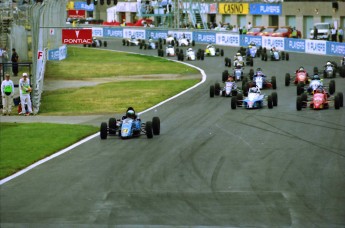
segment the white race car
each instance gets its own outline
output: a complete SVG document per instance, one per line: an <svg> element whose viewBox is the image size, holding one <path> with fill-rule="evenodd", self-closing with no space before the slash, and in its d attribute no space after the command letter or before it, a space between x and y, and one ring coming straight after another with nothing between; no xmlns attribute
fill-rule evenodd
<svg viewBox="0 0 345 228"><path fill-rule="evenodd" d="M123 39L123 45L126 46L124 45L129 46L138 46L141 42L141 40L136 38L135 37L135 36L130 37L132 38Z"/></svg>
<svg viewBox="0 0 345 228"><path fill-rule="evenodd" d="M189 60L193 61L197 58L196 57L195 53L192 48L189 48L186 53L186 57L188 61Z"/></svg>
<svg viewBox="0 0 345 228"><path fill-rule="evenodd" d="M221 51L219 48L215 48L215 46L211 44L207 45L207 46L204 53L205 56L224 56L224 52L222 48Z"/></svg>
<svg viewBox="0 0 345 228"><path fill-rule="evenodd" d="M166 46L166 56L169 56L167 57L171 56L175 56L175 51L174 47L170 44L171 45Z"/></svg>

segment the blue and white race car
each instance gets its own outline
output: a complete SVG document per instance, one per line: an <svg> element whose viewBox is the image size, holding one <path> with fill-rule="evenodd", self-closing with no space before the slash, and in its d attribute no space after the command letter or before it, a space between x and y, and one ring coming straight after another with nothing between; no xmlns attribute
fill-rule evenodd
<svg viewBox="0 0 345 228"><path fill-rule="evenodd" d="M153 117L151 121L147 121L146 123L142 123L141 119L134 114L128 111L126 116L123 116L122 119L110 118L108 124L106 122L102 122L100 128L100 139L107 139L107 135L114 135L118 134L122 139L132 138L133 137L138 137L143 134L147 136L147 138L153 138L153 135L160 135L160 121L159 117Z"/></svg>
<svg viewBox="0 0 345 228"><path fill-rule="evenodd" d="M251 87L248 92L248 96L243 98L243 94L238 94L237 96L233 96L231 100L231 109L235 109L238 107L243 107L247 109L258 109L263 108L266 104L270 110L274 107L272 106L277 106L278 101L277 94L278 93L274 92L270 95L261 94L260 88L256 87Z"/></svg>

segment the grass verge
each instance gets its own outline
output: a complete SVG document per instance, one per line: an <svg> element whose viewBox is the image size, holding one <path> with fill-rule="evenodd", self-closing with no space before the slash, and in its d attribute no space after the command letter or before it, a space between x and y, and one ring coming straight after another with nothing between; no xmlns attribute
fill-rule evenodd
<svg viewBox="0 0 345 228"><path fill-rule="evenodd" d="M0 160L0 180L30 165L35 162L44 158L98 131L98 127L82 125L54 124L46 123L30 123L26 124L22 123L6 123L0 122L0 143L1 147Z"/></svg>
<svg viewBox="0 0 345 228"><path fill-rule="evenodd" d="M197 70L188 66L164 59L152 56L148 56L124 53L120 52L114 52L92 48L68 47L68 58L62 61L49 61L47 64L47 68L45 74L45 78L49 78L70 80L82 80L88 78L96 78L107 77L126 76L160 74L180 74L184 75L189 74L200 74Z"/></svg>

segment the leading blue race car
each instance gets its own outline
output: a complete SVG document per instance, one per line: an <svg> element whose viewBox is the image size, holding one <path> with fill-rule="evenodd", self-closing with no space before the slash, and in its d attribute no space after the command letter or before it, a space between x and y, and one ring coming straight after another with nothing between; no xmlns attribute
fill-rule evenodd
<svg viewBox="0 0 345 228"><path fill-rule="evenodd" d="M265 105L266 101L269 109L273 109L273 106L277 106L278 101L277 94L278 93L274 92L270 95L261 94L260 89L257 87L251 87L248 92L248 96L244 98L242 94L237 94L237 96L233 96L231 100L231 109L235 109L238 107L243 107L247 109L259 109L265 106L266 104Z"/></svg>
<svg viewBox="0 0 345 228"><path fill-rule="evenodd" d="M111 135L115 136L117 134L123 139L131 138L134 137L138 137L143 134L147 136L147 138L153 138L153 135L160 135L160 121L159 117L153 117L152 121L147 121L146 123L142 123L141 119L136 117L132 118L124 116L122 120L114 118L110 118L108 124L106 122L102 122L100 128L100 139L107 139L107 135Z"/></svg>

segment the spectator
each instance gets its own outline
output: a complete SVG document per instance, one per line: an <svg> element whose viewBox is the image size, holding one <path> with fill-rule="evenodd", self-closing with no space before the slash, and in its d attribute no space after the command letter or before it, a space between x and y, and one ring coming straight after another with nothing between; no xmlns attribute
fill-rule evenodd
<svg viewBox="0 0 345 228"><path fill-rule="evenodd" d="M238 31L237 26L235 24L232 29L232 33L233 32L237 33Z"/></svg>
<svg viewBox="0 0 345 228"><path fill-rule="evenodd" d="M338 41L337 40L336 38L337 34L337 29L336 31L335 27L332 27L331 32L331 40L334 42Z"/></svg>
<svg viewBox="0 0 345 228"><path fill-rule="evenodd" d="M243 26L242 33L242 34L246 35L244 34L247 34L247 30L245 26Z"/></svg>
<svg viewBox="0 0 345 228"><path fill-rule="evenodd" d="M291 37L293 38L297 38L298 36L298 35L297 31L295 27L293 27L293 32L292 30Z"/></svg>
<svg viewBox="0 0 345 228"><path fill-rule="evenodd" d="M30 93L31 91L30 83L30 79L28 79L28 75L27 73L23 73L23 76L19 81L20 99L22 111L21 111L20 115L28 115L32 114L31 101ZM25 103L26 105L27 103L28 113L26 113Z"/></svg>
<svg viewBox="0 0 345 228"><path fill-rule="evenodd" d="M317 39L318 35L318 30L316 26L314 26L314 28L313 39Z"/></svg>
<svg viewBox="0 0 345 228"><path fill-rule="evenodd" d="M11 62L12 60L12 71L14 76L18 76L18 65L19 57L17 53L15 48L13 48L12 51Z"/></svg>
<svg viewBox="0 0 345 228"><path fill-rule="evenodd" d="M343 42L343 35L344 33L342 28L340 27L338 31L338 40L339 42Z"/></svg>
<svg viewBox="0 0 345 228"><path fill-rule="evenodd" d="M251 22L248 22L247 29L247 31L251 29L252 27L252 26Z"/></svg>
<svg viewBox="0 0 345 228"><path fill-rule="evenodd" d="M1 91L3 107L3 115L10 115L12 110L13 101L14 89L14 85L12 81L11 79L10 81L10 76L7 72L5 75L5 79L1 84Z"/></svg>

